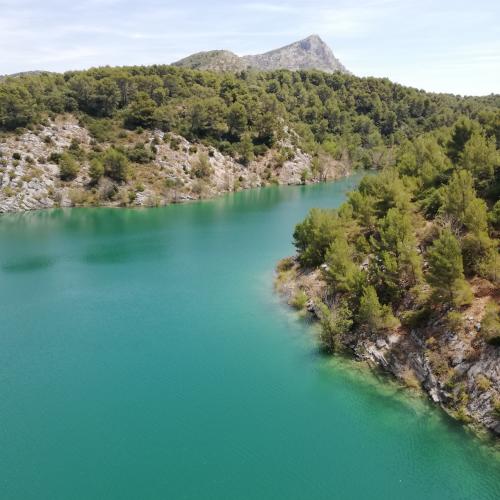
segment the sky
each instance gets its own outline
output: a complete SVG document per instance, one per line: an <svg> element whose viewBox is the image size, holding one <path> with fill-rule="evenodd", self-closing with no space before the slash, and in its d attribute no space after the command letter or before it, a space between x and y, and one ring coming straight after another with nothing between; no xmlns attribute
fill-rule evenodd
<svg viewBox="0 0 500 500"><path fill-rule="evenodd" d="M62 71L106 65L166 64L201 50L228 49L240 55L265 52L317 33L329 45L334 53L349 70L360 76L388 77L393 81L434 92L447 92L465 95L483 95L500 92L500 0L350 0L273 1L185 0L0 0L0 74L34 70Z"/></svg>

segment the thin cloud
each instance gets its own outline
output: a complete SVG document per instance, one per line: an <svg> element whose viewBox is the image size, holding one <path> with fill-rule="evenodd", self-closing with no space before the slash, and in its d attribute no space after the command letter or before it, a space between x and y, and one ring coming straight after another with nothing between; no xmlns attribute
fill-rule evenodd
<svg viewBox="0 0 500 500"><path fill-rule="evenodd" d="M487 0L477 0L472 4L466 0L404 0L312 0L306 3L298 0L241 3L224 0L214 0L210 3L194 0L182 4L169 0L88 0L70 3L66 0L0 0L0 74L36 69L61 71L105 64L142 64L170 62L194 52L216 48L226 48L240 55L260 53L289 43L317 32L333 49L335 54L354 74L382 76L430 90L450 91L470 94L499 92L500 56L500 33L497 21L500 16L500 3Z"/></svg>
<svg viewBox="0 0 500 500"><path fill-rule="evenodd" d="M275 13L296 12L297 8L290 5L275 4L269 3L262 3L256 2L254 3L248 3L243 5L242 8L249 11L265 13Z"/></svg>

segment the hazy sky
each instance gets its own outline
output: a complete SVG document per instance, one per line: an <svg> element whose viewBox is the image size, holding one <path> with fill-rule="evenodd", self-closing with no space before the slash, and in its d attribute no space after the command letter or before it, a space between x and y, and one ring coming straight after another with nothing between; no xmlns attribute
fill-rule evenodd
<svg viewBox="0 0 500 500"><path fill-rule="evenodd" d="M0 74L39 69L63 71L101 65L119 65L169 63L196 51L220 48L227 48L241 55L266 51L287 44L316 32L325 40L348 69L360 76L384 76L398 82L427 90L479 95L500 92L500 0L372 0L346 1L342 0L245 2L222 0L171 1L162 0L0 0Z"/></svg>

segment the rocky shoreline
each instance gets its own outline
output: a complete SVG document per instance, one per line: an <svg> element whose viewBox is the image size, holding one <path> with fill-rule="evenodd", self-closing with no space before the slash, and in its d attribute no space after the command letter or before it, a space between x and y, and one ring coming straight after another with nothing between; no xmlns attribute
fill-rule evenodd
<svg viewBox="0 0 500 500"><path fill-rule="evenodd" d="M61 207L84 206L133 207L159 206L187 201L213 198L226 193L274 184L291 185L315 183L339 178L348 175L350 171L349 162L336 160L330 157L320 158L320 168L310 155L302 151L294 142L294 132L284 130L284 135L274 148L245 165L234 158L206 145L191 142L181 136L160 131L124 132L122 148L126 150L140 145L156 152L154 158L146 164L133 164L129 178L121 183L103 177L96 186L91 183L89 157L95 149L104 150L111 145L101 143L97 145L88 130L73 116L66 114L33 131L26 131L19 135L12 134L0 137L0 213L16 212ZM54 158L75 145L82 153L83 157L78 174L70 183L61 180L59 167ZM201 154L208 159L210 175L202 180L193 175L193 167Z"/></svg>
<svg viewBox="0 0 500 500"><path fill-rule="evenodd" d="M472 284L475 300L463 313L465 320L463 329L454 331L441 320L435 320L423 329L411 329L401 326L382 332L353 331L339 339L343 351L356 358L367 362L372 368L379 369L393 376L406 387L423 391L433 403L442 408L448 415L469 426L480 434L486 430L498 440L500 436L500 415L498 405L500 398L500 347L486 344L480 337L481 322L485 301L491 291L483 280L478 280ZM316 320L321 319L320 301L333 308L332 298L328 297L327 288L320 269L302 270L294 259L288 258L286 266L279 266L276 281L277 292L291 305L310 315Z"/></svg>

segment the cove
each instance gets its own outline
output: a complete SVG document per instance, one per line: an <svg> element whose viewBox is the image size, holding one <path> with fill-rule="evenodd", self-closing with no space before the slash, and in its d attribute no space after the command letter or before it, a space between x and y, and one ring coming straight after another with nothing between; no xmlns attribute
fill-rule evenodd
<svg viewBox="0 0 500 500"><path fill-rule="evenodd" d="M145 210L101 209L57 210L0 216L0 498L11 499L400 499L500 499L500 458L492 451L422 400L411 398L340 359L329 359L318 356L312 328L282 304L273 292L273 270L278 259L293 253L292 229L311 207L336 207L360 178L355 176L335 183L295 187L273 187L234 194L212 201Z"/></svg>

